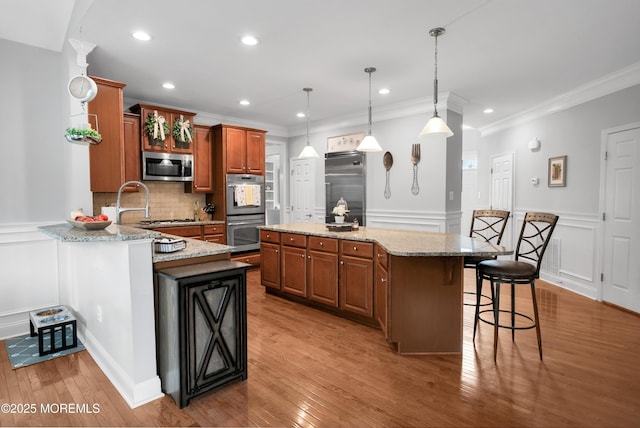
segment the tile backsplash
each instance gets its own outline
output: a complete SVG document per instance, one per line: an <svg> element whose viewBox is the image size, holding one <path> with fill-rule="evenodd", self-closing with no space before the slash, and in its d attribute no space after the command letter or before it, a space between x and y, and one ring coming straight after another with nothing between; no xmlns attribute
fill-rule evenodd
<svg viewBox="0 0 640 428"><path fill-rule="evenodd" d="M144 183L149 189L149 195L150 215L152 219L179 219L194 218L194 205L197 201L199 208L205 207L205 195L198 193L184 193L184 182L163 182L145 181ZM121 207L145 207L145 191L141 189L137 192L121 192ZM116 206L117 193L93 193L93 211L94 215L100 214L102 206ZM130 211L122 214L122 223L136 223L144 218L144 211Z"/></svg>

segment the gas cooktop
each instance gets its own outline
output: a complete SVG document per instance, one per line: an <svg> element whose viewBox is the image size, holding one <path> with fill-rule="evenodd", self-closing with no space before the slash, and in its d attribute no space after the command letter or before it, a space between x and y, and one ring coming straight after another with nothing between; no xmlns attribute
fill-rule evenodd
<svg viewBox="0 0 640 428"><path fill-rule="evenodd" d="M147 225L166 224L179 223L191 222L195 222L195 220L193 219L161 219L157 220L142 220L141 219L140 224Z"/></svg>

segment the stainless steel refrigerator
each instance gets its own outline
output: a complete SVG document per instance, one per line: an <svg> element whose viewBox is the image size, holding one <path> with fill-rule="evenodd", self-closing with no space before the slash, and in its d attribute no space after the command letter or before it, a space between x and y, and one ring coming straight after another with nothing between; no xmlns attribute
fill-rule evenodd
<svg viewBox="0 0 640 428"><path fill-rule="evenodd" d="M325 189L326 211L326 223L334 223L334 216L331 212L341 197L345 199L348 206L349 212L346 222L353 222L356 217L360 225L366 225L366 155L362 152L352 151L325 153Z"/></svg>

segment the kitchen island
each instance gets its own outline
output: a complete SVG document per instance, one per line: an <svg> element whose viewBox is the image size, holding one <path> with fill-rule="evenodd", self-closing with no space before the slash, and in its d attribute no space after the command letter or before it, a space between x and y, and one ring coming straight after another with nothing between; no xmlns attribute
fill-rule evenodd
<svg viewBox="0 0 640 428"><path fill-rule="evenodd" d="M66 223L39 227L41 232L57 240L57 253L59 276L59 303L71 308L78 321L78 335L93 358L130 406L135 407L162 396L161 384L156 365L156 347L154 297L154 268L160 265L169 266L173 263L186 264L228 257L232 247L185 238L188 246L183 250L172 253L160 254L153 251L153 240L161 236L161 232L113 224L102 230L82 230Z"/></svg>
<svg viewBox="0 0 640 428"><path fill-rule="evenodd" d="M401 354L462 353L463 280L464 256L492 256L512 254L511 250L493 244L454 234L361 227L356 231L338 232L328 230L327 225L318 223L261 226L262 283L267 292L365 323L379 326L390 344Z"/></svg>

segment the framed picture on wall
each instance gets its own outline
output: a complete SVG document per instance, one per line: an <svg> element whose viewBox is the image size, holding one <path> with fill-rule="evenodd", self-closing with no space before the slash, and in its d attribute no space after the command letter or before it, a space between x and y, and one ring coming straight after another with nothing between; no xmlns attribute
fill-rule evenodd
<svg viewBox="0 0 640 428"><path fill-rule="evenodd" d="M365 136L364 132L360 132L362 133L358 133L327 138L327 153L356 150L356 149Z"/></svg>
<svg viewBox="0 0 640 428"><path fill-rule="evenodd" d="M562 187L566 186L566 178L567 156L562 156L549 158L548 171L548 187Z"/></svg>

